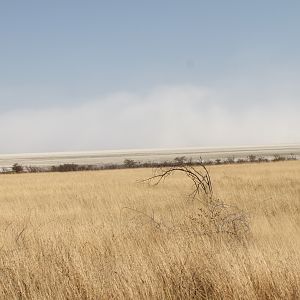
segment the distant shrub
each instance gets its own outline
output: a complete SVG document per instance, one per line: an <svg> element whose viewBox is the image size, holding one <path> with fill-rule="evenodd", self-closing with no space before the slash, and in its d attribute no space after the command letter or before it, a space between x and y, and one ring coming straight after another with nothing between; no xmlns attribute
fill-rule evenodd
<svg viewBox="0 0 300 300"><path fill-rule="evenodd" d="M295 154L291 153L287 158L287 160L297 160L297 158Z"/></svg>
<svg viewBox="0 0 300 300"><path fill-rule="evenodd" d="M221 159L216 159L215 162L215 164L219 165L219 163L220 165L222 161L221 160Z"/></svg>
<svg viewBox="0 0 300 300"><path fill-rule="evenodd" d="M80 170L79 165L75 164L61 164L63 165L53 166L51 167L51 171L56 172L65 172L78 171Z"/></svg>
<svg viewBox="0 0 300 300"><path fill-rule="evenodd" d="M174 164L177 165L182 165L186 163L187 162L187 158L184 156L180 156L182 157L175 157L174 160Z"/></svg>
<svg viewBox="0 0 300 300"><path fill-rule="evenodd" d="M24 170L22 166L17 163L15 163L12 167L12 171L16 173L22 173Z"/></svg>
<svg viewBox="0 0 300 300"><path fill-rule="evenodd" d="M287 159L285 157L278 154L275 154L273 159L271 160L275 162L278 161L284 161Z"/></svg>
<svg viewBox="0 0 300 300"><path fill-rule="evenodd" d="M269 162L269 160L267 158L263 157L259 157L257 160L257 162Z"/></svg>
<svg viewBox="0 0 300 300"><path fill-rule="evenodd" d="M105 164L102 169L106 170L107 169L109 170L114 169L118 169L122 168L122 165L114 164ZM124 165L123 166L124 168Z"/></svg>
<svg viewBox="0 0 300 300"><path fill-rule="evenodd" d="M25 167L25 168L28 173L37 173L45 171L45 169L41 167L32 166L29 166Z"/></svg>
<svg viewBox="0 0 300 300"><path fill-rule="evenodd" d="M124 167L127 168L133 168L137 167L138 163L137 165L137 162L131 159L125 159L123 163Z"/></svg>
<svg viewBox="0 0 300 300"><path fill-rule="evenodd" d="M250 162L256 162L257 161L257 157L254 155L252 154L248 156L249 163Z"/></svg>
<svg viewBox="0 0 300 300"><path fill-rule="evenodd" d="M244 159L242 158L238 158L240 159L237 159L236 163L240 164L248 162Z"/></svg>

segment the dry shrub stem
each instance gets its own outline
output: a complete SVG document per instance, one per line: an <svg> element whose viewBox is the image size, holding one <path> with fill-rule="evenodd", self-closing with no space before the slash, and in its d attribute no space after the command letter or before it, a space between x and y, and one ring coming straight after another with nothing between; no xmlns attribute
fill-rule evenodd
<svg viewBox="0 0 300 300"><path fill-rule="evenodd" d="M154 169L154 175L141 181L143 183L147 182L154 186L159 184L172 174L177 173L182 173L192 181L193 185L193 190L190 195L193 199L197 199L201 205L196 216L190 216L190 220L196 224L202 229L201 233L206 235L221 234L227 234L239 238L244 237L245 233L249 232L249 222L246 214L235 206L227 204L214 196L211 178L208 170L204 164L200 164L199 169L192 166L181 163L175 167ZM140 211L130 208L138 213L145 215L159 227L164 223L158 222L152 217Z"/></svg>

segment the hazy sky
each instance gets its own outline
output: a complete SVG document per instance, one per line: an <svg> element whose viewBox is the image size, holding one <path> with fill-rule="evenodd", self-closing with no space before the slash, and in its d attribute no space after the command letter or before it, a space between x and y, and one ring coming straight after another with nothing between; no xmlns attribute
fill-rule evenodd
<svg viewBox="0 0 300 300"><path fill-rule="evenodd" d="M0 0L0 153L135 148L248 145L288 143L300 143L300 1L240 1L163 0L141 1L84 1L68 0L34 1Z"/></svg>

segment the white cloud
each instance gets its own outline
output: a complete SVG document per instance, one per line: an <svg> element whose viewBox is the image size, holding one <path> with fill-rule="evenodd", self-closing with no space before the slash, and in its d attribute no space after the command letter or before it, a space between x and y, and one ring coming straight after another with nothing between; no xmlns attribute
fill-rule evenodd
<svg viewBox="0 0 300 300"><path fill-rule="evenodd" d="M300 142L300 119L298 115L300 105L294 102L294 106L285 106L282 101L268 101L253 105L241 106L237 109L232 106L226 106L227 100L241 102L237 97L241 97L242 93L235 94L228 91L224 93L197 86L173 86L156 88L147 93L117 93L94 100L87 101L83 104L46 109L15 110L0 114L0 119L1 153L26 152L92 150L126 148L180 147L191 146L217 146L286 143L293 143ZM266 92L263 97L269 97ZM273 97L273 91L269 96Z"/></svg>

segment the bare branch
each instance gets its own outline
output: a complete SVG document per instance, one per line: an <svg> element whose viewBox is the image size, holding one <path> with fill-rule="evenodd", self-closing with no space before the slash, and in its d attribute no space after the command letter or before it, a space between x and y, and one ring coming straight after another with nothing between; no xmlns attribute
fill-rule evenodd
<svg viewBox="0 0 300 300"><path fill-rule="evenodd" d="M194 189L191 195L194 199L198 195L199 195L201 191L211 198L213 194L211 179L208 171L206 167L202 164L199 166L202 168L202 172L198 170L192 166L182 164L182 165L165 169L159 169L159 173L153 176L139 182L148 182L154 184L152 185L157 185L163 180L174 173L179 172L183 173L193 181Z"/></svg>

